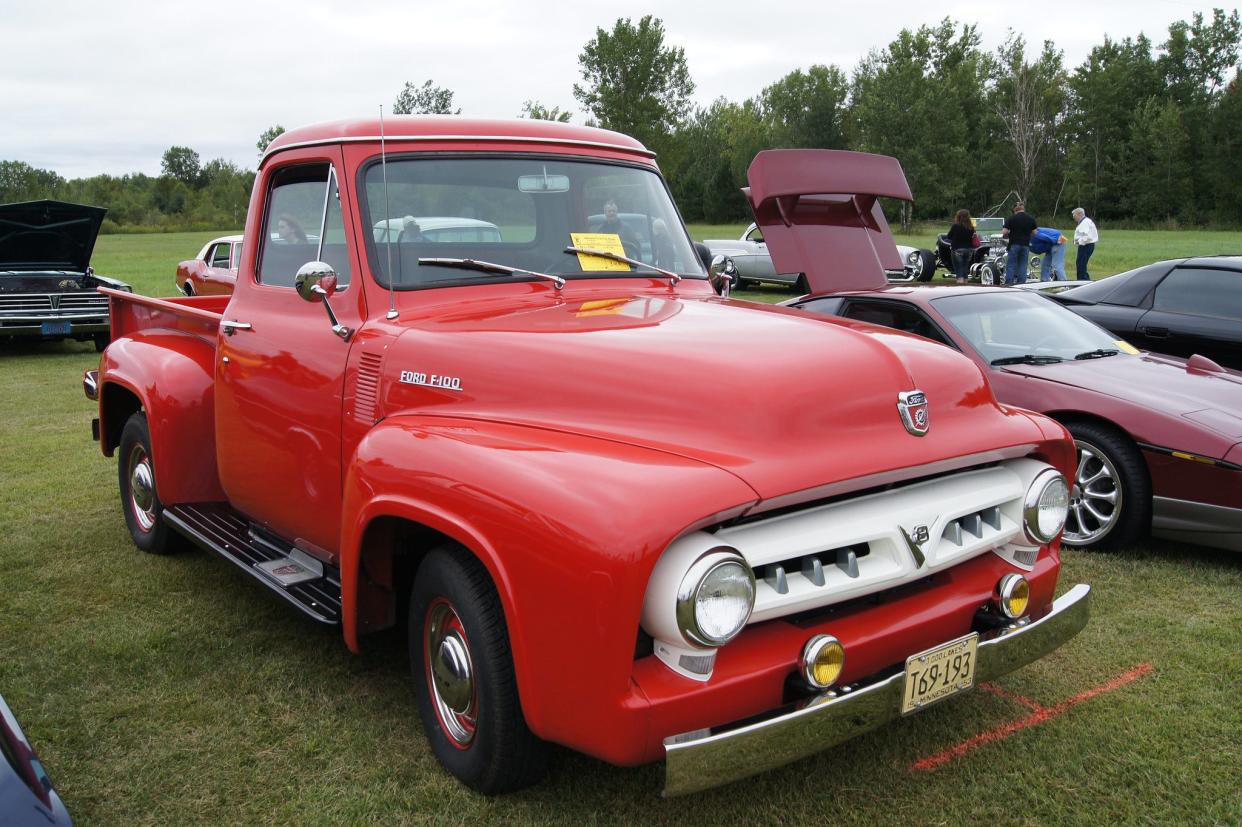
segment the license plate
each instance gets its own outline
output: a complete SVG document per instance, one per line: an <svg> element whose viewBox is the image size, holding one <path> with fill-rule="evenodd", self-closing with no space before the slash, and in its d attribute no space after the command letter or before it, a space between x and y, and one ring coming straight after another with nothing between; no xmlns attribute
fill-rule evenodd
<svg viewBox="0 0 1242 827"><path fill-rule="evenodd" d="M974 685L978 633L973 633L909 657L906 662L902 714L913 712L970 688Z"/></svg>
<svg viewBox="0 0 1242 827"><path fill-rule="evenodd" d="M71 323L68 321L46 321L41 323L41 333L45 336L54 336L69 335L71 332Z"/></svg>

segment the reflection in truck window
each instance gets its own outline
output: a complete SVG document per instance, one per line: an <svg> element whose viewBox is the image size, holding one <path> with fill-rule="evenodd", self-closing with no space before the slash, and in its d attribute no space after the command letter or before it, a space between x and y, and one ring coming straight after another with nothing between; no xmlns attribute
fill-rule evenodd
<svg viewBox="0 0 1242 827"><path fill-rule="evenodd" d="M612 163L577 160L456 157L389 157L386 176L377 159L365 168L364 221L373 229L367 241L368 259L377 282L387 287L389 267L397 290L512 278L494 273L421 263L419 259L442 258L470 259L569 277L616 277L625 271L584 271L577 255L564 253L576 234L589 233L604 225L608 202L615 203L619 235L630 257L689 277L704 278L705 273L660 177L648 168ZM405 230L410 221L419 225L416 235Z"/></svg>
<svg viewBox="0 0 1242 827"><path fill-rule="evenodd" d="M279 170L273 175L266 206L265 227L257 280L268 285L292 287L297 271L307 262L320 260L330 264L337 273L338 289L349 285L350 267L336 177L329 163L298 165Z"/></svg>

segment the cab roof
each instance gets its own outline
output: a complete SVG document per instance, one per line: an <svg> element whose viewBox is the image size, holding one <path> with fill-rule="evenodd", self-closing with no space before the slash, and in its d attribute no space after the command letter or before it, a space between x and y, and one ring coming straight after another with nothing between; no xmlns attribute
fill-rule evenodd
<svg viewBox="0 0 1242 827"><path fill-rule="evenodd" d="M415 116L395 115L383 118L383 131L386 142L399 143L424 140L451 140L556 144L609 149L652 158L655 154L633 138L610 130L534 119L480 119L449 115L423 115ZM297 147L330 143L379 142L381 131L378 117L325 122L296 128L283 133L270 143L260 163L260 167L275 153Z"/></svg>

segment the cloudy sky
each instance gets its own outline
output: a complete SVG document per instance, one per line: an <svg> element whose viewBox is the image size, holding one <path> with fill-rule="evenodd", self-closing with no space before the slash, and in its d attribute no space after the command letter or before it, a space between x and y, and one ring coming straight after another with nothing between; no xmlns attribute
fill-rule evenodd
<svg viewBox="0 0 1242 827"><path fill-rule="evenodd" d="M258 135L271 124L296 125L387 111L404 82L430 80L455 91L455 102L467 115L513 117L527 98L574 111L576 123L585 119L572 96L580 51L598 27L610 28L617 17L653 14L664 21L668 42L683 47L701 105L721 96L740 102L795 68L834 62L849 71L870 48L884 46L904 27L933 24L945 16L979 25L986 49L994 49L1013 26L1033 44L1052 38L1072 68L1107 34L1118 39L1144 32L1159 44L1171 22L1211 7L1180 0L1053 0L1030 4L1020 21L1013 2L922 2L918 0L714 2L651 0L643 5L620 2L568 3L474 0L470 3L306 0L276 4L263 0L66 2L8 2L0 20L5 68L0 80L0 160L18 160L74 178L101 173L158 172L163 151L171 145L191 145L205 161L219 156L253 169Z"/></svg>

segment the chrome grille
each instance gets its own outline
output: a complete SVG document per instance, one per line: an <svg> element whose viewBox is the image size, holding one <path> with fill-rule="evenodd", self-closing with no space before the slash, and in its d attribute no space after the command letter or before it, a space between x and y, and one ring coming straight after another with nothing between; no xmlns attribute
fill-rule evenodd
<svg viewBox="0 0 1242 827"><path fill-rule="evenodd" d="M94 291L62 294L59 301L61 311L72 311L76 312L91 311L107 312L109 305L108 298Z"/></svg>
<svg viewBox="0 0 1242 827"><path fill-rule="evenodd" d="M12 294L10 295L0 295L0 312L6 311L13 312L52 312L51 296L44 294Z"/></svg>

